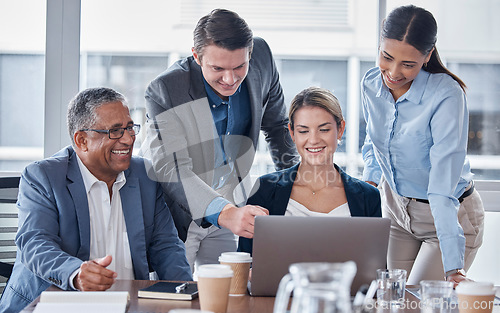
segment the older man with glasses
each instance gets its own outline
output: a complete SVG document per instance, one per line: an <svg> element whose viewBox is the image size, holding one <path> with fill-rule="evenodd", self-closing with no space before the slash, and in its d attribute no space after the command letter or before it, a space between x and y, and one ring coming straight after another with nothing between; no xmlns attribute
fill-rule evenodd
<svg viewBox="0 0 500 313"><path fill-rule="evenodd" d="M68 110L68 127L73 145L65 148L50 158L28 165L23 172L20 182L17 206L19 210L19 229L16 237L17 255L13 271L0 302L0 312L18 312L52 284L64 290L108 290L116 279L149 279L150 268L156 271L160 279L173 280L192 280L191 272L186 259L184 245L178 237L170 212L165 203L161 186L148 177L144 159L132 156L133 145L140 126L133 123L123 95L109 88L91 88L81 92L70 102Z"/></svg>

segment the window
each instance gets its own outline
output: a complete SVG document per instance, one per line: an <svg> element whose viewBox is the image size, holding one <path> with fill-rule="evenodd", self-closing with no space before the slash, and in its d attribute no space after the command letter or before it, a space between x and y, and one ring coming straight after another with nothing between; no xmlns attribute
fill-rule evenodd
<svg viewBox="0 0 500 313"><path fill-rule="evenodd" d="M45 84L44 69L45 29L45 2L36 0L25 0L21 1L0 1L0 171L21 171L24 166L33 161L43 157L44 131L44 88Z"/></svg>
<svg viewBox="0 0 500 313"><path fill-rule="evenodd" d="M278 67L287 105L298 91L311 85L317 85L330 89L338 96L348 123L336 161L354 176L360 176L363 165L360 152L364 137L364 125L359 98L359 81L366 71L375 65L378 27L377 1L361 3L339 0L331 1L296 0L286 2L287 12L274 9L284 5L284 0L261 1L260 5L267 7L266 14L257 14L254 5L229 1L172 1L152 0L142 1L123 0L118 7L114 0L87 0L81 2L81 26L80 89L102 85L117 89L129 98L133 119L142 124L145 118L144 91L149 82L179 58L189 54L192 43L192 31L199 17L216 7L225 7L236 11L247 20L256 35L265 38L273 51ZM497 38L499 30L495 16L498 6L490 1L482 1L478 4L463 0L428 1L421 0L414 3L430 10L438 20L439 32L438 47L442 58L449 68L467 83L470 114L469 157L474 172L479 179L500 179L500 128L500 115L497 103L500 81L500 46L490 38ZM0 2L0 136L0 171L11 170L20 171L29 162L42 158L44 142L44 93L45 3L35 0ZM260 153L253 173L258 176L272 169L264 144L259 147ZM387 12L406 1L387 0ZM122 22L110 22L115 17Z"/></svg>
<svg viewBox="0 0 500 313"><path fill-rule="evenodd" d="M500 168L499 164L500 148L500 108L497 101L500 97L500 64L449 63L448 65L451 70L464 80L467 85L467 96L469 112L469 129L468 156L477 179L500 179Z"/></svg>

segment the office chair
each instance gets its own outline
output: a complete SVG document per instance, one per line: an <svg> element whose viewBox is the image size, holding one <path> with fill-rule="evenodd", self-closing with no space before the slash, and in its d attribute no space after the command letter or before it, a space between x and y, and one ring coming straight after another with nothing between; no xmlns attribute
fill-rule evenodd
<svg viewBox="0 0 500 313"><path fill-rule="evenodd" d="M0 294L2 291L7 281L10 277L13 269L13 263L16 257L16 247L14 239L17 231L17 222L18 214L16 204L20 176L10 177L0 176L0 233L2 234L2 238L0 241L0 246L4 247L0 254Z"/></svg>
<svg viewBox="0 0 500 313"><path fill-rule="evenodd" d="M13 264L8 263L0 261L0 276L5 277L6 279L10 278L10 276L12 272L13 268Z"/></svg>

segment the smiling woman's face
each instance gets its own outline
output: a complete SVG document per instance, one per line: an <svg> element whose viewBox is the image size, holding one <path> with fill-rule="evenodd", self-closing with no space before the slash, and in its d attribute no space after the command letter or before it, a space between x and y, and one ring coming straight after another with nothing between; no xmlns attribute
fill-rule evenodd
<svg viewBox="0 0 500 313"><path fill-rule="evenodd" d="M332 114L322 108L314 106L304 106L296 111L293 118L294 130L290 130L292 138L302 159L302 163L314 166L333 165L333 156L336 150L338 141L342 136L345 124L343 120L339 129L337 123Z"/></svg>
<svg viewBox="0 0 500 313"><path fill-rule="evenodd" d="M405 42L392 39L385 38L381 43L379 51L379 67L385 84L390 90L394 98L397 99L409 90L412 82L416 77L420 71L424 63L429 61L432 51L428 54L424 55L414 47Z"/></svg>

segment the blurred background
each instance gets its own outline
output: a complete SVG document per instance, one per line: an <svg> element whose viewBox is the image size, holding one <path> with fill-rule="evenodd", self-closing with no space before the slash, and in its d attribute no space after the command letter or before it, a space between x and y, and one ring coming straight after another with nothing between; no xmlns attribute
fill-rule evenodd
<svg viewBox="0 0 500 313"><path fill-rule="evenodd" d="M346 121L346 130L334 161L355 177L361 177L363 162L360 152L365 133L360 102L360 81L365 72L376 65L379 26L382 20L393 8L411 2L389 0L146 0L0 0L0 176L17 175L28 163L51 155L70 142L65 123L67 103L78 91L89 87L104 86L114 88L128 97L134 121L141 124L145 121L144 92L149 82L179 58L189 55L192 47L192 32L198 19L218 7L236 11L246 20L256 35L264 38L272 49L278 67L287 105L300 90L313 85L331 90L340 100ZM446 66L466 83L470 120L468 155L477 180L496 181L500 179L500 0L413 0L412 4L423 7L432 12L438 23L437 47ZM471 278L495 280L500 285L499 252L498 247L500 212L487 212L486 220L487 238L471 271ZM265 142L261 139L252 172L253 178L274 170ZM136 142L136 153L145 133L141 131ZM10 215L17 217L15 206L9 205ZM498 200L493 209L498 211Z"/></svg>
<svg viewBox="0 0 500 313"><path fill-rule="evenodd" d="M144 91L148 83L172 63L189 54L192 46L192 32L198 19L215 8L227 8L238 12L248 23L256 35L264 38L269 44L275 56L287 105L298 91L312 85L330 89L340 100L347 123L344 137L335 161L353 176L360 176L363 164L360 152L365 132L360 104L359 83L364 73L376 64L380 17L384 17L393 7L410 3L406 1L343 0L257 0L249 1L205 0L87 0L80 1L0 0L0 171L20 171L30 162L52 154L69 142L65 124L66 104L75 93L87 87L104 86L115 88L129 98L135 122L144 122ZM500 179L500 36L500 2L495 0L417 0L412 3L430 10L438 22L438 49L448 68L462 78L468 86L467 94L470 113L470 127L468 153L476 179ZM253 171L254 176L274 170L262 139ZM55 70L65 72L59 78L44 67L54 54L64 62L71 63ZM72 59L65 55L65 50L72 51L79 49L78 56ZM54 47L64 52L51 51L58 36L62 38Z"/></svg>

